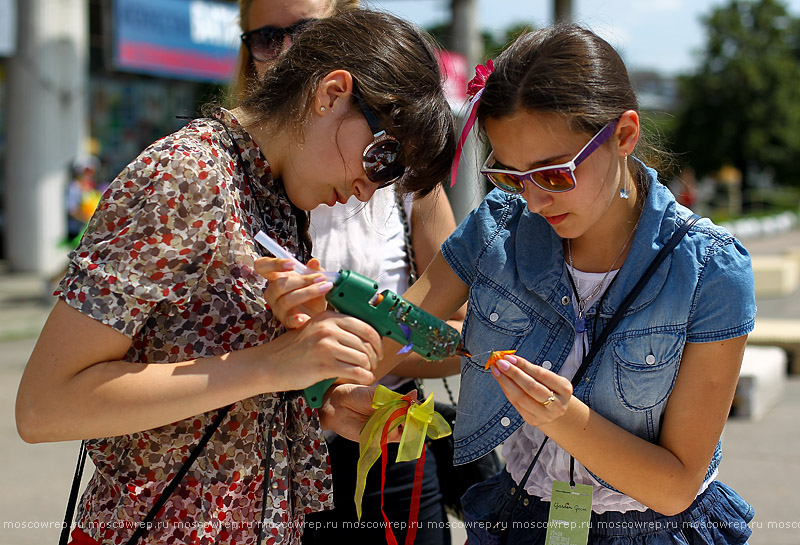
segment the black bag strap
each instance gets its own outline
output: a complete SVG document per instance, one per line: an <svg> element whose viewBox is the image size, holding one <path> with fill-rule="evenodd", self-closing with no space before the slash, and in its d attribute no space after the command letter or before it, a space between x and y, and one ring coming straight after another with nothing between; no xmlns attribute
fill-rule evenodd
<svg viewBox="0 0 800 545"><path fill-rule="evenodd" d="M404 243L404 249L409 270L409 276L408 285L409 287L417 280L418 276L415 260L414 252L411 240L411 226L405 208L404 198L399 194L395 192L395 200L403 227ZM446 377L440 377L451 403L455 407L457 403ZM414 379L415 384L422 395L422 384L420 379Z"/></svg>
<svg viewBox="0 0 800 545"><path fill-rule="evenodd" d="M630 306L643 289L663 261L700 217L694 213L681 227L677 229L647 267L635 285L622 301L612 317L592 344L590 350L584 357L572 380L573 389L577 387L591 363L609 336L617 326ZM489 530L493 535L501 535L506 528L514 507L524 491L525 485L543 449L549 438L545 436L531 463L527 469L512 499L506 502L498 515L497 520L490 521Z"/></svg>
<svg viewBox="0 0 800 545"><path fill-rule="evenodd" d="M673 250L688 231L701 216L693 214L671 237L647 267L635 285L622 301L612 317L603 329L600 334L593 342L589 351L583 359L581 365L572 380L573 387L577 386L586 370L609 336L617 326L630 306L643 289L658 268L667 256Z"/></svg>
<svg viewBox="0 0 800 545"><path fill-rule="evenodd" d="M69 539L78 493L87 455L84 439L80 444L77 464L72 483L63 525L59 541L59 545L66 545Z"/></svg>
<svg viewBox="0 0 800 545"><path fill-rule="evenodd" d="M215 419L207 428L203 436L191 451L190 455L150 509L144 519L138 525L136 529L125 545L134 545L145 535L157 515L188 472L190 468L202 452L212 436L233 406L232 404L218 410Z"/></svg>
<svg viewBox="0 0 800 545"><path fill-rule="evenodd" d="M147 531L155 517L178 486L201 453L210 439L232 407L234 405L229 405L218 410L214 421L207 427L204 435L191 451L190 455L150 509L144 519L138 524L136 529L128 541L126 545L134 545ZM87 454L85 441L81 441L78 461L66 510L64 523L58 545L67 545L69 538L80 484Z"/></svg>

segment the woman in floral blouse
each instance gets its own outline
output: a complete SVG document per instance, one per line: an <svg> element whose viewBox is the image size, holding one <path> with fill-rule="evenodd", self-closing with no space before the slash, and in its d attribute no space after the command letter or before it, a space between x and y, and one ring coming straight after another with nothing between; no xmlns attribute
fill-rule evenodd
<svg viewBox="0 0 800 545"><path fill-rule="evenodd" d="M252 237L262 229L305 262L311 254L306 211L355 197L366 202L378 188L397 182L398 191L425 195L447 174L454 150L453 120L441 88L437 62L428 37L404 21L385 14L359 10L312 23L276 62L259 86L232 111L219 108L150 146L121 172L106 192L57 292L60 298L42 332L22 378L17 399L17 422L20 435L29 442L83 439L97 469L79 503L73 543L126 543L195 447L217 417L222 422L138 543L257 543L299 543L304 515L331 503L331 482L322 426L354 439L369 413L370 389L375 365L382 355L379 336L368 324L329 311L318 315L299 328L286 332L263 300L264 279L252 269L260 252ZM309 408L297 391L334 375L351 384L332 388L320 413Z"/></svg>

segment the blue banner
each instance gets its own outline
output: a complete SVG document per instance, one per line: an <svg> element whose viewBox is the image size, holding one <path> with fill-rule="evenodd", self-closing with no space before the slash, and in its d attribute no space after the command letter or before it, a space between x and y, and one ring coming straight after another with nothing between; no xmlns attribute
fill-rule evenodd
<svg viewBox="0 0 800 545"><path fill-rule="evenodd" d="M238 8L236 3L226 3L208 0L114 0L114 62L116 69L197 81L226 82L232 78L239 46Z"/></svg>

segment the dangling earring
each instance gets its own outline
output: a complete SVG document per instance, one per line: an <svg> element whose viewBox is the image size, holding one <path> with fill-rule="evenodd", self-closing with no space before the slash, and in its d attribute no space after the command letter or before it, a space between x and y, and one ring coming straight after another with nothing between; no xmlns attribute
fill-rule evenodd
<svg viewBox="0 0 800 545"><path fill-rule="evenodd" d="M627 157L625 154L624 161L624 175L625 177L623 185L619 191L619 197L623 199L629 199L628 180Z"/></svg>

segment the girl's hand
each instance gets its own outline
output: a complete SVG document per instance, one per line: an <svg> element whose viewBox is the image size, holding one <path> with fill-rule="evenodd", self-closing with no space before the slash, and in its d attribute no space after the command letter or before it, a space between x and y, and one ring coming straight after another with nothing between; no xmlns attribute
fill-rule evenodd
<svg viewBox="0 0 800 545"><path fill-rule="evenodd" d="M269 281L264 296L274 315L287 329L297 328L309 321L310 318L326 310L327 306L325 295L332 288L332 284L326 281L325 276L315 274L301 275L293 271L291 260L265 257L255 260L255 270ZM314 257L306 265L311 269L323 271L318 260Z"/></svg>
<svg viewBox="0 0 800 545"><path fill-rule="evenodd" d="M492 372L506 396L527 423L533 426L539 426L553 422L565 414L573 392L571 382L565 378L541 367L533 364L518 355L506 355L491 367Z"/></svg>
<svg viewBox="0 0 800 545"><path fill-rule="evenodd" d="M322 427L327 430L333 431L348 439L358 442L360 433L367 421L375 411L372 407L372 402L376 386L364 386L349 384L334 385L327 391L324 397L323 404L319 411ZM402 435L402 426L392 431L388 436L389 442L398 442ZM416 400L416 389L410 393L412 398Z"/></svg>
<svg viewBox="0 0 800 545"><path fill-rule="evenodd" d="M383 354L381 338L373 327L357 319L327 310L310 318L303 326L289 331L262 346L269 352L263 357L271 362L270 371L275 373L278 384L273 384L274 391L304 389L324 379L338 377L341 381L362 384L372 384L376 379L374 372Z"/></svg>

